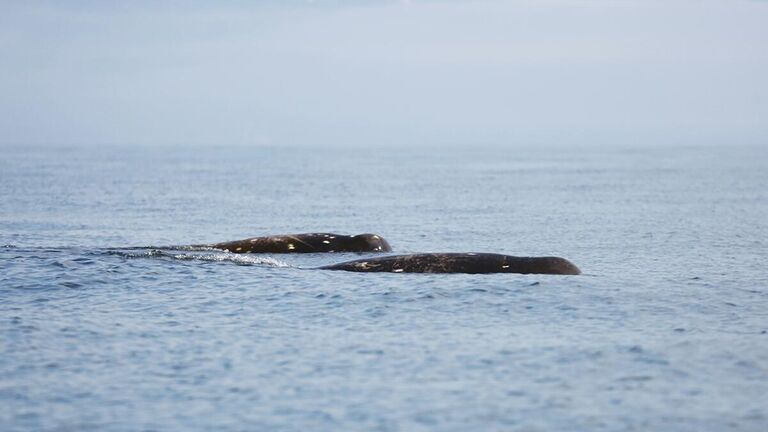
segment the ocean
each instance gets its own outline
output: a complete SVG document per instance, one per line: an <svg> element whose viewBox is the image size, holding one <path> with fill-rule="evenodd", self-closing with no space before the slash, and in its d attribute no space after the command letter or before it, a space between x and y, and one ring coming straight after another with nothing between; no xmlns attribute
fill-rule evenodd
<svg viewBox="0 0 768 432"><path fill-rule="evenodd" d="M5 431L362 431L725 431L765 431L768 424L768 148L746 146L617 146L539 146L423 148L72 147L4 147L0 159L0 430ZM355 253L287 255L235 254L173 247L266 235L303 232L376 233L386 238L396 252L490 252L524 256L551 255L566 257L582 269L581 276L349 273L313 268L362 257Z"/></svg>

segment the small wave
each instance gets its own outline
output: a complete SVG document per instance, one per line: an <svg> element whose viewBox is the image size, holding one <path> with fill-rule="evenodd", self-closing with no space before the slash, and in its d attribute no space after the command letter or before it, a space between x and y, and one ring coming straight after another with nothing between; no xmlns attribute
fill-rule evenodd
<svg viewBox="0 0 768 432"><path fill-rule="evenodd" d="M179 246L172 248L174 249L184 251L204 251L217 252L221 252L224 250L205 245L186 245L184 246Z"/></svg>
<svg viewBox="0 0 768 432"><path fill-rule="evenodd" d="M7 249L13 248L17 248L18 246L10 244L8 244L0 246L0 248Z"/></svg>
<svg viewBox="0 0 768 432"><path fill-rule="evenodd" d="M287 263L271 257L261 257L223 252L211 253L200 253L196 254L153 249L139 251L122 251L116 250L106 251L106 254L120 256L126 258L157 258L187 261L229 262L241 265L261 265L273 267L292 267Z"/></svg>
<svg viewBox="0 0 768 432"><path fill-rule="evenodd" d="M157 245L153 246L130 246L129 249L134 250L164 250L187 251L196 251L217 252L221 252L224 250L222 249L215 248L208 245Z"/></svg>

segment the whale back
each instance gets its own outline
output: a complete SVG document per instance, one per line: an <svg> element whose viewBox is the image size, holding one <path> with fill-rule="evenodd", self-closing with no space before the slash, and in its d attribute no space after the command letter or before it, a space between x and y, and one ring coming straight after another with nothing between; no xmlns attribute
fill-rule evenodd
<svg viewBox="0 0 768 432"><path fill-rule="evenodd" d="M362 272L426 273L467 273L472 274L499 273L546 274L577 275L582 273L574 264L564 258L556 257L518 257L498 254L480 253L431 253L425 254L397 255L356 260L322 267L320 269Z"/></svg>
<svg viewBox="0 0 768 432"><path fill-rule="evenodd" d="M292 234L258 237L206 245L208 247L225 250L236 253L312 253L335 252L380 252L391 251L391 247L384 238L375 234L362 234L353 236L331 233L304 233L302 234Z"/></svg>

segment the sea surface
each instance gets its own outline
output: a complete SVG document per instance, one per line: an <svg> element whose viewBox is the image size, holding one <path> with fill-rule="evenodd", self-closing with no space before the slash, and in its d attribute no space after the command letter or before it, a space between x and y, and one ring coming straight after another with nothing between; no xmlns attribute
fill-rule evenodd
<svg viewBox="0 0 768 432"><path fill-rule="evenodd" d="M740 146L519 146L507 147L348 149L209 147L4 147L0 156L0 431L41 431L766 431L768 427L768 148ZM515 255L554 255L568 258L583 270L582 276L344 273L311 268L361 257L357 254L262 255L187 250L173 246L224 241L263 235L305 232L376 233L386 237L396 252L494 252Z"/></svg>

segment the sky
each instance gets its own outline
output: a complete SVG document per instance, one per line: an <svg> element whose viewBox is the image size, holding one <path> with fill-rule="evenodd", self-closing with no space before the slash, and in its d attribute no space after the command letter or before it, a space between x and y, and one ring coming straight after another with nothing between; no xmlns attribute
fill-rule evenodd
<svg viewBox="0 0 768 432"><path fill-rule="evenodd" d="M0 1L0 145L235 145L371 147L376 146L511 146L517 144L686 144L768 144L768 2L741 0L595 1L581 0L489 1L219 1Z"/></svg>

